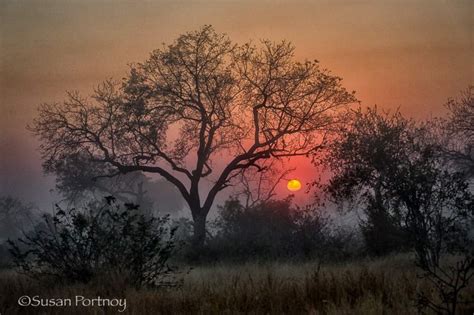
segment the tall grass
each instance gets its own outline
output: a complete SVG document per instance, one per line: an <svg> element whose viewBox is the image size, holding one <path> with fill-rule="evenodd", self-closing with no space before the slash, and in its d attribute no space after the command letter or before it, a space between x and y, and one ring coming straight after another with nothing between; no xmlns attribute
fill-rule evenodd
<svg viewBox="0 0 474 315"><path fill-rule="evenodd" d="M16 300L23 295L39 295L43 297L74 297L74 295L126 298L127 308L125 314L359 314L418 314L414 301L418 290L430 291L429 283L417 278L417 271L407 256L398 255L376 260L364 260L356 262L336 265L320 265L316 262L302 263L276 263L232 265L218 265L194 268L183 276L183 284L180 288L134 290L121 277L98 279L87 285L66 285L58 283L38 283L11 272L0 273L0 312L7 315L14 314L116 314L117 308L82 308L78 307L62 308L39 308L18 306ZM460 314L472 314L472 306L465 305ZM474 300L474 289L472 284L466 291Z"/></svg>

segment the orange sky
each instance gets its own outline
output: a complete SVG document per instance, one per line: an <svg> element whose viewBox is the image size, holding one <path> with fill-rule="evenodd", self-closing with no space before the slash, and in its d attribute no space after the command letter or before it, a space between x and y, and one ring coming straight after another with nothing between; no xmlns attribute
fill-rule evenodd
<svg viewBox="0 0 474 315"><path fill-rule="evenodd" d="M33 118L36 106L43 102L62 101L66 90L79 90L87 93L104 78L123 78L128 62L143 61L151 50L174 39L183 32L196 29L205 24L212 24L218 32L226 32L233 40L241 42L266 38L277 40L286 39L294 42L298 58L318 59L322 65L343 78L344 85L351 90L355 90L363 105L377 104L384 108L400 108L404 114L419 118L426 118L444 113L443 103L473 82L474 69L473 64L474 1L445 0L405 1L225 1L149 1L145 2L109 1L4 1L0 2L0 177L0 194L9 193L42 204L48 199L52 181L42 178L39 158L35 148L37 144L24 127Z"/></svg>

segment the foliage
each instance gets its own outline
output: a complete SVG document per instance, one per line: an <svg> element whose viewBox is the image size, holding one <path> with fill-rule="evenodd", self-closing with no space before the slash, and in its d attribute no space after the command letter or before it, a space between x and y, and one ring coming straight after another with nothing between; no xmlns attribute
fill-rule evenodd
<svg viewBox="0 0 474 315"><path fill-rule="evenodd" d="M4 243L0 243L0 269L6 268L10 267L11 261L11 259L6 242Z"/></svg>
<svg viewBox="0 0 474 315"><path fill-rule="evenodd" d="M87 282L96 277L104 274L115 273L128 277L129 281L138 287L145 285L158 286L174 284L172 276L175 271L167 264L174 247L174 229L170 230L166 227L169 218L147 217L138 213L138 206L131 204L126 204L122 207L115 203L115 198L108 197L103 205L91 204L87 210L79 211L74 208L66 211L57 206L57 210L53 216L44 216L43 225L37 228L33 233L27 234L17 242L10 241L10 249L16 264L22 271L34 277L52 276L70 282Z"/></svg>
<svg viewBox="0 0 474 315"><path fill-rule="evenodd" d="M268 200L249 207L243 206L237 198L229 198L224 205L219 207L219 215L214 224L215 234L208 242L210 259L246 261L250 259L264 260L275 259L308 259L316 257L321 260L326 259L338 259L349 255L347 248L354 242L348 234L335 230L331 230L329 218L316 209L310 207L304 208L292 207L290 198L282 200Z"/></svg>
<svg viewBox="0 0 474 315"><path fill-rule="evenodd" d="M34 205L23 202L19 199L11 196L2 196L0 199L0 268L9 267L12 263L7 244L7 238L16 238L29 231L33 228L36 218Z"/></svg>

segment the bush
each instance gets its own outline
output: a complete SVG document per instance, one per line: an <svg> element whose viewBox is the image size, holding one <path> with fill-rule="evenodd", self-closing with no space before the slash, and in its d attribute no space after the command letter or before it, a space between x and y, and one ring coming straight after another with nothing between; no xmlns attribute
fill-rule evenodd
<svg viewBox="0 0 474 315"><path fill-rule="evenodd" d="M215 249L224 252L222 254L244 259L256 257L263 258L275 258L287 255L291 250L291 246L293 227L294 223L291 217L291 211L289 201L272 201L260 204L251 208L244 208L237 199L230 199L220 208L219 215L216 225L218 228L218 232L213 242Z"/></svg>
<svg viewBox="0 0 474 315"><path fill-rule="evenodd" d="M248 207L243 206L238 199L232 198L219 208L219 215L214 223L215 229L215 235L208 240L208 251L205 255L212 260L220 260L244 261L252 259L262 260L279 259L308 259L315 258L329 260L338 259L347 254L345 246L352 243L352 239L349 234L336 229L331 229L329 218L313 207L299 208L291 205L291 198L261 202L254 206Z"/></svg>
<svg viewBox="0 0 474 315"><path fill-rule="evenodd" d="M58 206L54 216L43 216L43 222L31 233L26 235L17 242L9 241L10 249L16 265L24 272L34 277L53 276L69 282L87 282L97 276L110 273L117 273L126 276L137 287L144 285L155 286L174 285L174 269L168 265L168 261L173 251L174 245L174 229L168 229L168 217L159 218L147 216L138 213L138 206L132 204L116 205L114 197L106 197L106 203L100 204L90 204L87 210L81 211L74 209L64 211Z"/></svg>

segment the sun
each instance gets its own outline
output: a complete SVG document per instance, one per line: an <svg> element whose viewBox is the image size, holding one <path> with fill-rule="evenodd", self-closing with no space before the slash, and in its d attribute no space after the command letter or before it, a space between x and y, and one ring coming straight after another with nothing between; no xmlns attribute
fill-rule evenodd
<svg viewBox="0 0 474 315"><path fill-rule="evenodd" d="M287 187L289 191L297 191L301 189L301 182L297 179L291 179L293 180L289 180L287 184Z"/></svg>

